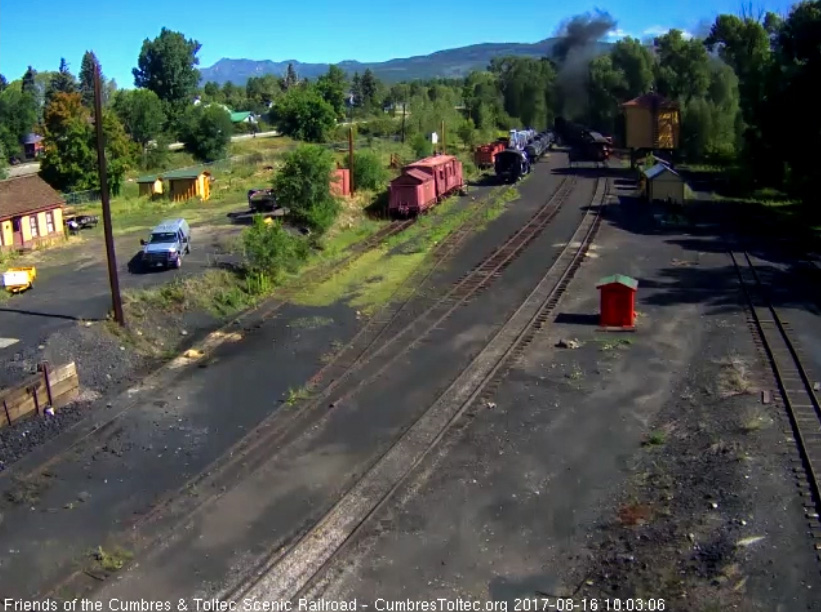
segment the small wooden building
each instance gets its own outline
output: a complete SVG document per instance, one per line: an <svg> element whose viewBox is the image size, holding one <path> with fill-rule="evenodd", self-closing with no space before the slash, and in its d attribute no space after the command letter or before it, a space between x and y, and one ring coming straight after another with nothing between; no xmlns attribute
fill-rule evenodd
<svg viewBox="0 0 821 612"><path fill-rule="evenodd" d="M657 163L657 164L643 171L642 176L645 195L649 202L657 201L664 202L669 201L675 204L683 205L686 197L685 190L686 184L682 177L674 170L665 164Z"/></svg>
<svg viewBox="0 0 821 612"><path fill-rule="evenodd" d="M333 195L340 196L347 196L351 195L350 170L343 168L338 168L331 173L330 190Z"/></svg>
<svg viewBox="0 0 821 612"><path fill-rule="evenodd" d="M0 181L0 250L21 250L65 240L65 233L63 223L63 211L64 201L62 196L38 176L34 174Z"/></svg>
<svg viewBox="0 0 821 612"><path fill-rule="evenodd" d="M137 178L140 197L148 196L154 198L162 196L164 192L163 177L156 175L148 175Z"/></svg>
<svg viewBox="0 0 821 612"><path fill-rule="evenodd" d="M655 93L648 93L622 104L625 115L625 123L626 147L633 150L674 150L679 148L680 142L680 106L675 102L667 99Z"/></svg>
<svg viewBox="0 0 821 612"><path fill-rule="evenodd" d="M620 274L616 274L600 280L596 287L600 292L600 326L604 328L614 328L631 329L635 327L636 316L635 307L635 296L638 285L638 280Z"/></svg>
<svg viewBox="0 0 821 612"><path fill-rule="evenodd" d="M168 192L171 200L176 202L186 200L197 197L204 202L210 198L210 191L211 173L207 171L199 169L192 170L179 170L166 173L162 176L168 180L169 186Z"/></svg>

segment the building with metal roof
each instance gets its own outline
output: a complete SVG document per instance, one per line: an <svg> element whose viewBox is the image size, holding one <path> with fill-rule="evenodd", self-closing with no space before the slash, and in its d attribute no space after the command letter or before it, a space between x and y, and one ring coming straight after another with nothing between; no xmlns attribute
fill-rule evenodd
<svg viewBox="0 0 821 612"><path fill-rule="evenodd" d="M686 184L683 178L674 170L668 166L662 163L658 163L653 166L642 171L642 180L645 194L649 202L658 201L664 202L668 201L678 204L683 204L686 197Z"/></svg>

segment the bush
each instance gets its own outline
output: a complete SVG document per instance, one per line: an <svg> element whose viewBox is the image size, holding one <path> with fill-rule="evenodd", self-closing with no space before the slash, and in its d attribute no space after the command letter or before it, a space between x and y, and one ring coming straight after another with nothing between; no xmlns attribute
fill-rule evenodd
<svg viewBox="0 0 821 612"><path fill-rule="evenodd" d="M333 154L328 150L318 145L302 145L284 156L284 165L275 178L273 186L279 202L290 209L291 217L297 221L304 223L313 230L322 233L328 229L333 222L340 208L330 192L330 180L334 161Z"/></svg>
<svg viewBox="0 0 821 612"><path fill-rule="evenodd" d="M218 106L205 107L197 106L187 112L181 128L182 141L185 145L186 150L199 160L209 162L224 157L233 132L233 126L229 114L222 108Z"/></svg>
<svg viewBox="0 0 821 612"><path fill-rule="evenodd" d="M358 126L358 130L364 135L368 135L376 137L391 137L396 135L400 132L401 126L400 122L393 118L385 116L382 116L363 123Z"/></svg>
<svg viewBox="0 0 821 612"><path fill-rule="evenodd" d="M354 156L353 182L356 189L363 189L377 191L381 191L389 180L390 174L378 155L372 152L365 151Z"/></svg>
<svg viewBox="0 0 821 612"><path fill-rule="evenodd" d="M296 272L306 258L309 250L306 241L290 233L278 222L267 224L263 221L262 216L256 216L252 227L245 231L243 235L243 248L246 266L251 274L269 277L277 281L284 272Z"/></svg>
<svg viewBox="0 0 821 612"><path fill-rule="evenodd" d="M432 155L433 149L432 143L426 138L424 134L420 133L414 137L411 145L417 158L423 158Z"/></svg>

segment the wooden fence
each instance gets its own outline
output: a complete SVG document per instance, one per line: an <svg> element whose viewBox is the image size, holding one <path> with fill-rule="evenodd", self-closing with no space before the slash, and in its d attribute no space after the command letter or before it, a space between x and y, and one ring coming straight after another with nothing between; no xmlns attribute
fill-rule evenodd
<svg viewBox="0 0 821 612"><path fill-rule="evenodd" d="M0 391L0 403L2 403L2 413L0 413L0 428L10 425L20 420L33 416L42 415L44 411L50 408L55 410L67 404L77 397L79 386L79 382L75 363L71 362L51 369L47 363L43 363L38 366L38 373L22 383L14 387Z"/></svg>

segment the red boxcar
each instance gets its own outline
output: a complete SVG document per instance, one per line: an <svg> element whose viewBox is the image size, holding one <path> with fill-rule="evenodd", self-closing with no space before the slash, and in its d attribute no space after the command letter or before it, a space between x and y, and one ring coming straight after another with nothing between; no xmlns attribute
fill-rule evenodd
<svg viewBox="0 0 821 612"><path fill-rule="evenodd" d="M474 153L474 161L477 167L484 169L493 166L495 162L495 157L497 153L505 149L504 143L498 141L493 143L479 146Z"/></svg>
<svg viewBox="0 0 821 612"><path fill-rule="evenodd" d="M403 215L416 214L422 212L452 193L464 187L462 164L456 157L447 155L440 155L423 159L408 165L402 171L401 176L391 182L389 204L389 211Z"/></svg>

